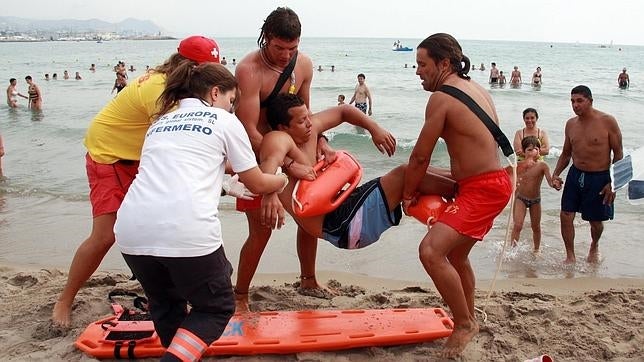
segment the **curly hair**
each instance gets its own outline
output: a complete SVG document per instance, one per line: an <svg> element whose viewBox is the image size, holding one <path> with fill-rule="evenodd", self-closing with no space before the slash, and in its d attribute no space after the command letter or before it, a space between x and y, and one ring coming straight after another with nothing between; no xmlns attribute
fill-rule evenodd
<svg viewBox="0 0 644 362"><path fill-rule="evenodd" d="M291 9L287 7L279 7L271 12L265 20L260 33L257 43L260 47L264 47L270 39L274 37L291 41L297 39L301 36L301 24L298 15Z"/></svg>
<svg viewBox="0 0 644 362"><path fill-rule="evenodd" d="M278 94L268 105L266 114L270 128L276 131L279 125L288 126L292 118L289 114L289 110L294 107L305 105L303 99L297 95L285 93L287 94Z"/></svg>

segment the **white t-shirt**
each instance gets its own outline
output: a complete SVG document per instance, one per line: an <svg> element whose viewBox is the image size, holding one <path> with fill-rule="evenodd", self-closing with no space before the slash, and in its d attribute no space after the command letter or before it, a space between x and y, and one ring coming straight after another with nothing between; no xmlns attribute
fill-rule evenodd
<svg viewBox="0 0 644 362"><path fill-rule="evenodd" d="M234 172L242 172L258 166L246 131L236 116L220 108L209 107L196 98L182 99L179 108L159 118L146 133L138 174L131 185L117 214L117 219L114 229L117 245L124 254L172 257L191 257L207 255L215 251L222 245L221 226L218 217L218 207L225 168L225 162L228 157Z"/></svg>

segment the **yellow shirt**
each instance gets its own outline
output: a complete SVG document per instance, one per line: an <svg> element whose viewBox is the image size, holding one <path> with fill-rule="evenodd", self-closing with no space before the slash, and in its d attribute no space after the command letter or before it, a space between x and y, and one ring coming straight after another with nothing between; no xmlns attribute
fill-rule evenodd
<svg viewBox="0 0 644 362"><path fill-rule="evenodd" d="M157 100L165 88L166 74L158 73L149 73L141 76L131 82L112 100L100 111L92 121L85 135L84 143L90 156L96 163L111 164L119 160L139 160L146 132L153 121L153 117L158 111Z"/></svg>

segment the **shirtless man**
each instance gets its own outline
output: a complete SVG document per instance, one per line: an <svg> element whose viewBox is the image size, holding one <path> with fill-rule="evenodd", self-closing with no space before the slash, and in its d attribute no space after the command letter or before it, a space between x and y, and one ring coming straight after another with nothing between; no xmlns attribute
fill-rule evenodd
<svg viewBox="0 0 644 362"><path fill-rule="evenodd" d="M355 103L355 107L359 109L364 113L370 116L372 115L372 100L371 95L369 89L365 83L366 78L364 74L360 73L357 77L358 83L355 88L354 93L349 103L350 104ZM366 103L368 99L368 104Z"/></svg>
<svg viewBox="0 0 644 362"><path fill-rule="evenodd" d="M624 89L629 88L630 83L629 76L627 73L627 69L625 68L623 68L622 73L619 74L617 79L619 88L620 88Z"/></svg>
<svg viewBox="0 0 644 362"><path fill-rule="evenodd" d="M428 101L425 113L425 122L409 159L403 190L403 206L405 211L415 201L420 181L424 176L439 137L444 140L450 157L451 175L458 185L454 203L446 209L420 243L419 253L422 264L453 314L454 328L444 347L443 356L449 358L459 355L478 332L479 327L475 317L474 302L475 277L468 258L469 252L478 240L482 240L491 228L495 218L504 208L510 199L512 188L509 176L501 166L497 151L497 144L483 122L463 103L448 93L457 90L463 92L491 118L493 122L498 124L498 117L491 97L482 87L467 76L470 66L469 59L463 55L460 45L451 35L439 33L427 38L420 43L417 49L416 59L418 66L416 73L421 78L423 88L433 93Z"/></svg>
<svg viewBox="0 0 644 362"><path fill-rule="evenodd" d="M301 32L301 25L297 14L289 8L280 7L269 14L264 23L258 41L259 49L248 54L236 66L235 73L241 93L236 108L236 114L243 124L249 136L254 151L258 154L264 134L271 130L266 119L266 108L269 96L273 91L279 78L294 56L297 57L294 69L278 92L283 93L287 92L299 95L308 107L310 103L310 87L313 75L313 66L310 58L298 50ZM248 291L262 254L272 233L271 227L278 221L280 228L284 221L284 210L276 194L272 194L250 201L237 199L237 210L245 212L248 221L249 235L242 248L240 254L235 290L238 310L248 310ZM297 249L301 271L301 288L306 289L316 289L320 287L315 278L315 263L317 247L317 238L298 228ZM271 222L262 225L261 218L261 204L272 205L268 208L273 210ZM288 163L291 167L284 170L291 174L300 175L311 170L297 163ZM328 152L328 145L325 139L320 138L320 149Z"/></svg>
<svg viewBox="0 0 644 362"><path fill-rule="evenodd" d="M499 70L497 67L495 62L492 62L491 65L489 80L489 83L492 84L498 84L499 82Z"/></svg>
<svg viewBox="0 0 644 362"><path fill-rule="evenodd" d="M612 116L593 108L593 100L591 91L587 86L580 85L573 88L571 92L571 100L573 111L577 115L566 122L564 145L553 173L553 185L559 191L564 181L560 176L572 158L572 165L567 176L562 196L560 217L562 237L566 248L566 264L576 263L574 248L575 231L573 222L577 212L581 213L583 220L589 221L591 232L591 244L587 258L588 262L595 263L599 261L598 243L604 229L603 221L613 219L615 192L612 193L609 166L623 157L622 140L621 132L616 119Z"/></svg>
<svg viewBox="0 0 644 362"><path fill-rule="evenodd" d="M297 180L293 176L286 188L279 196L282 203L298 224L310 234L328 241L338 248L352 249L365 247L377 241L382 233L392 226L398 225L402 215L401 205L402 187L406 166L398 166L386 174L369 181L356 188L337 208L325 214L307 217L300 217L293 212L291 196ZM396 141L394 137L370 118L353 107L348 105L336 106L314 114L310 113L302 99L295 95L282 94L270 105L267 113L271 128L275 130L265 135L260 154L261 168L264 172L274 173L286 154L290 154L294 149L301 151L303 159L296 156L297 161L312 166L316 163L316 141L319 134L345 122L361 127L369 131L373 142L380 152L392 156L396 147ZM424 194L438 194L448 197L453 196L454 186L453 180L442 177L434 173L426 173L419 190Z"/></svg>

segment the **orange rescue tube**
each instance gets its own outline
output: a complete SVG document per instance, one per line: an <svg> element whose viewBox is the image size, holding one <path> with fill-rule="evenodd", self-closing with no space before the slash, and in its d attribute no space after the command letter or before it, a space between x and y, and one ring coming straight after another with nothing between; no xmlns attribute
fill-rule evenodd
<svg viewBox="0 0 644 362"><path fill-rule="evenodd" d="M422 223L430 226L435 223L448 206L449 202L439 195L422 195L418 197L416 204L408 207L407 211L410 216L412 216Z"/></svg>
<svg viewBox="0 0 644 362"><path fill-rule="evenodd" d="M313 167L317 175L315 180L311 181L305 180L299 180L293 189L292 198L292 205L294 213L299 217L310 217L325 214L337 208L351 193L358 185L362 176L362 167L355 158L345 151L336 151L336 160L332 163L324 167L324 161L319 162Z"/></svg>

